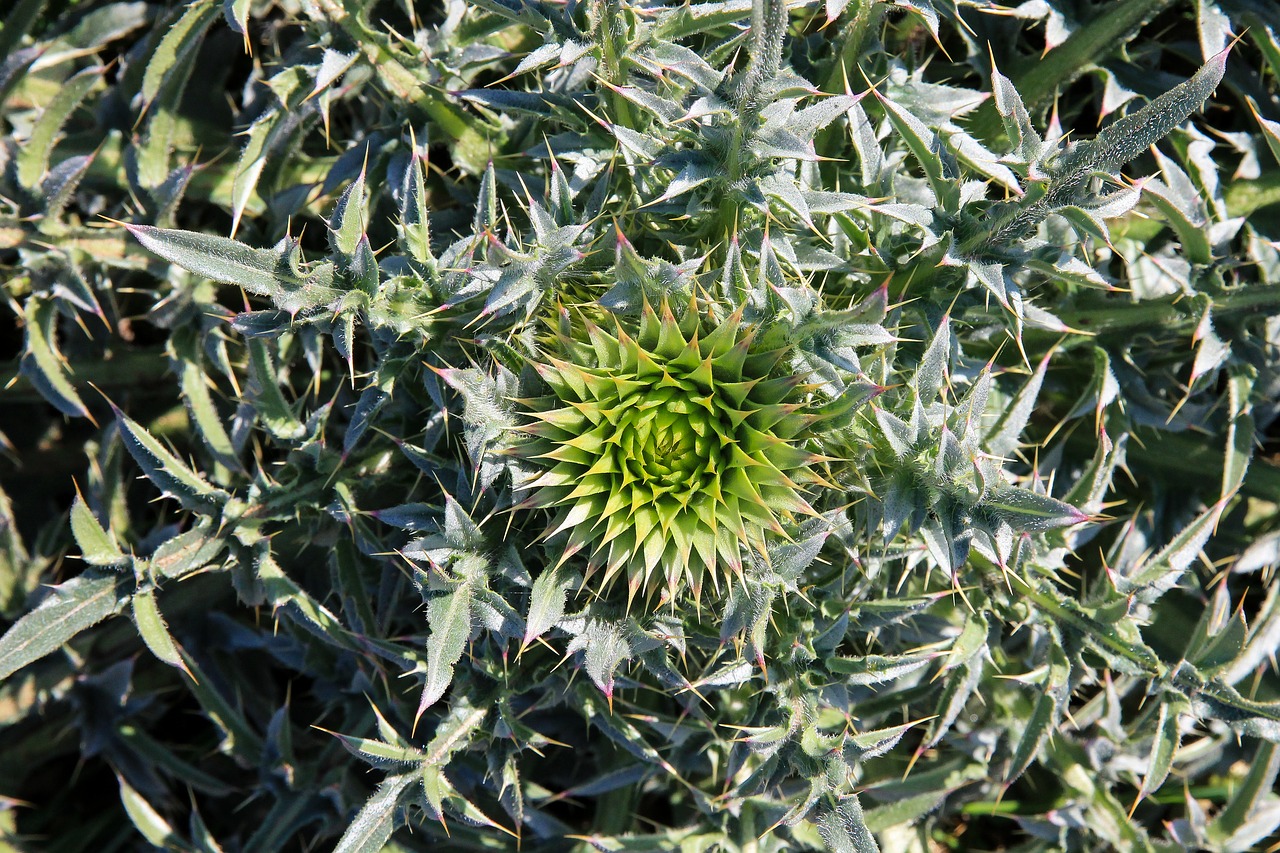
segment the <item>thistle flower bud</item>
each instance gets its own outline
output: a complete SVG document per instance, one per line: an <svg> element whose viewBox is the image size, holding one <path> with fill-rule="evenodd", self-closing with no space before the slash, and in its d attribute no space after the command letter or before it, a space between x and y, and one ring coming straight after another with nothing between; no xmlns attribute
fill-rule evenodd
<svg viewBox="0 0 1280 853"><path fill-rule="evenodd" d="M808 467L820 457L805 448L809 419L802 412L803 388L797 378L777 375L784 350L756 351L753 331L736 311L704 335L694 307L678 320L665 302L656 310L646 303L634 338L617 318L613 333L588 322L585 343L561 339L563 358L549 356L536 367L551 393L526 402L529 423L522 428L530 439L519 452L542 470L522 487L533 491L526 504L556 513L545 535L567 534L562 560L585 550L590 572L603 568L602 590L625 574L630 600L640 591L673 600L687 585L697 599L707 577L718 590L722 580L741 575L745 548L763 552L768 534L783 536L796 514L813 514L804 490L819 479Z"/></svg>

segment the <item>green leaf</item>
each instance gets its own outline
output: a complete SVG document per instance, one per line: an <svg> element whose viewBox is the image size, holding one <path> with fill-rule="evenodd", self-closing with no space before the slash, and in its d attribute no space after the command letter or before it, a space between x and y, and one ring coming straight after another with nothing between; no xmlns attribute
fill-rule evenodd
<svg viewBox="0 0 1280 853"><path fill-rule="evenodd" d="M434 736L427 746L423 765L443 767L447 765L455 754L468 746L489 712L487 708L474 706L464 697L454 703L447 714L440 720Z"/></svg>
<svg viewBox="0 0 1280 853"><path fill-rule="evenodd" d="M527 647L535 640L556 624L564 614L566 599L570 590L582 581L580 575L561 564L542 571L534 582L530 595L529 609L525 621L525 631L522 643L522 649Z"/></svg>
<svg viewBox="0 0 1280 853"><path fill-rule="evenodd" d="M130 558L122 552L113 535L103 528L78 492L71 509L70 520L72 533L81 551L81 558L91 565L101 567L119 567L128 562Z"/></svg>
<svg viewBox="0 0 1280 853"><path fill-rule="evenodd" d="M1038 112L1050 103L1056 92L1063 91L1088 68L1097 65L1125 45L1145 22L1173 4L1175 0L1128 0L1123 3L1099 8L1085 24L1077 29L1062 43L1040 55L1029 58L1021 73L1013 75L1015 86L1032 111Z"/></svg>
<svg viewBox="0 0 1280 853"><path fill-rule="evenodd" d="M119 612L128 601L133 579L114 574L102 575L91 569L78 577L52 588L49 594L35 609L18 619L0 639L0 681L23 667L58 649L83 631Z"/></svg>
<svg viewBox="0 0 1280 853"><path fill-rule="evenodd" d="M146 799L129 786L122 776L117 776L122 804L129 819L142 836L154 847L164 849L173 849L175 839L172 827Z"/></svg>
<svg viewBox="0 0 1280 853"><path fill-rule="evenodd" d="M1229 379L1229 399L1232 411L1227 431L1222 478L1221 501L1225 501L1237 493L1243 484L1254 452L1256 426L1254 418L1248 410L1248 399L1253 387L1253 379L1243 375L1235 375Z"/></svg>
<svg viewBox="0 0 1280 853"><path fill-rule="evenodd" d="M993 65L992 72L992 92L994 96L994 103L1004 125L1006 134L1012 144L1014 153L1022 160L1029 163L1035 161L1040 154L1043 144L1041 137L1032 124L1025 105L1017 89L1010 80L999 72Z"/></svg>
<svg viewBox="0 0 1280 853"><path fill-rule="evenodd" d="M1206 62L1192 78L1161 95L1141 109L1103 128L1094 139L1077 145L1066 153L1052 171L1053 186L1048 195L1067 201L1074 196L1094 172L1113 174L1183 123L1191 114L1199 110L1221 80L1225 71L1228 50L1224 50Z"/></svg>
<svg viewBox="0 0 1280 853"><path fill-rule="evenodd" d="M927 665L938 656L933 653L919 653L890 656L872 655L856 658L834 657L828 659L825 664L831 672L844 676L840 681L853 685L871 685L893 680L915 671Z"/></svg>
<svg viewBox="0 0 1280 853"><path fill-rule="evenodd" d="M1006 486L993 490L978 507L1007 523L1016 530L1038 532L1085 522L1089 517L1077 509L1057 499L1021 488Z"/></svg>
<svg viewBox="0 0 1280 853"><path fill-rule="evenodd" d="M929 345L923 355L912 380L912 385L915 390L921 405L927 406L937 400L947 382L951 353L951 325L949 317L944 316L940 322Z"/></svg>
<svg viewBox="0 0 1280 853"><path fill-rule="evenodd" d="M429 218L424 176L423 157L415 150L409 160L405 177L399 224L401 243L404 250L418 263L434 267L435 259L431 248Z"/></svg>
<svg viewBox="0 0 1280 853"><path fill-rule="evenodd" d="M245 45L247 50L249 44L247 32L248 21L252 0L223 0L224 14L226 20L231 29L238 33L245 35Z"/></svg>
<svg viewBox="0 0 1280 853"><path fill-rule="evenodd" d="M433 598L426 609L429 632L427 643L427 658L424 688L415 717L416 719L442 697L452 682L455 666L462 656L472 629L472 616L474 588L471 582L463 582L449 592Z"/></svg>
<svg viewBox="0 0 1280 853"><path fill-rule="evenodd" d="M380 278L380 272L377 260L372 249L367 236L362 235L357 244L351 267L351 278L356 287L367 296L374 297L378 293Z"/></svg>
<svg viewBox="0 0 1280 853"><path fill-rule="evenodd" d="M278 308L292 312L331 303L341 295L338 291L326 285L320 277L313 275L303 279L294 270L290 262L291 246L266 250L252 248L230 239L191 232L138 225L125 225L127 229L148 249L166 260L192 272L215 281L238 285L254 295L271 298Z"/></svg>
<svg viewBox="0 0 1280 853"><path fill-rule="evenodd" d="M978 611L967 616L963 627L952 643L950 651L943 665L943 671L969 663L980 653L986 650L989 632L989 624L987 618Z"/></svg>
<svg viewBox="0 0 1280 853"><path fill-rule="evenodd" d="M624 620L603 619L593 618L588 621L582 633L577 636L566 650L566 655L579 651L583 652L583 665L589 677L611 703L617 670L622 663L631 659L634 653L630 639L629 624Z"/></svg>
<svg viewBox="0 0 1280 853"><path fill-rule="evenodd" d="M256 574L271 606L287 615L291 620L328 644L347 651L362 654L372 651L399 663L404 657L393 645L373 638L354 636L330 610L322 605L285 573L271 552L269 540L263 539L256 544L254 557Z"/></svg>
<svg viewBox="0 0 1280 853"><path fill-rule="evenodd" d="M365 193L365 177L363 169L355 180L350 184L340 197L329 223L328 239L331 250L340 269L348 273L359 242L365 234L367 217Z"/></svg>
<svg viewBox="0 0 1280 853"><path fill-rule="evenodd" d="M1182 696L1170 693L1163 698L1159 707L1148 765L1140 790L1140 796L1148 796L1159 790L1167 777L1171 768L1173 757L1181 741L1180 716L1190 712L1190 703Z"/></svg>
<svg viewBox="0 0 1280 853"><path fill-rule="evenodd" d="M1263 738L1274 743L1280 743L1280 702L1263 702L1248 698L1219 678L1212 678L1198 683L1198 689L1188 693L1192 700L1193 710L1202 717L1221 720L1238 732ZM1180 687L1187 685L1197 686L1197 680L1189 678L1181 678L1177 681ZM1195 670L1190 664L1183 664L1185 670Z"/></svg>
<svg viewBox="0 0 1280 853"><path fill-rule="evenodd" d="M1244 779L1235 790L1226 806L1208 825L1207 834L1209 838L1220 843L1227 841L1240 829L1268 796L1273 794L1277 775L1280 770L1280 747L1274 740L1259 743L1256 753L1248 764L1249 770Z"/></svg>
<svg viewBox="0 0 1280 853"><path fill-rule="evenodd" d="M335 853L381 853L398 823L398 813L401 800L405 792L418 778L418 773L406 773L387 777L360 810L345 831L334 849Z"/></svg>
<svg viewBox="0 0 1280 853"><path fill-rule="evenodd" d="M1150 603L1177 585L1183 574L1195 559L1215 529L1224 505L1219 503L1210 507L1194 519L1161 551L1128 574L1115 576L1117 588L1125 595L1133 594L1141 601Z"/></svg>
<svg viewBox="0 0 1280 853"><path fill-rule="evenodd" d="M171 666L187 671L185 663L177 646L159 609L154 589L147 589L137 592L132 599L132 608L134 620L140 635L147 646L157 658Z"/></svg>
<svg viewBox="0 0 1280 853"><path fill-rule="evenodd" d="M217 14L217 8L213 0L196 0L188 6L179 19L168 28L149 60L144 74L140 93L145 108L153 102L164 85L171 82L174 76L186 74L184 67L200 48L205 33Z"/></svg>
<svg viewBox="0 0 1280 853"><path fill-rule="evenodd" d="M1144 194L1160 212L1177 235L1183 251L1188 259L1195 264L1205 265L1213 262L1212 249L1208 235L1208 224L1198 198L1188 198L1154 177L1142 185Z"/></svg>
<svg viewBox="0 0 1280 853"><path fill-rule="evenodd" d="M1044 378L1047 372L1050 356L1046 355L1032 375L1013 397L1009 404L1000 411L995 422L988 431L984 442L988 451L994 455L1006 457L1011 455L1017 450L1021 436L1035 407Z"/></svg>
<svg viewBox="0 0 1280 853"><path fill-rule="evenodd" d="M145 475L162 493L179 501L184 508L207 515L215 513L231 498L228 493L210 484L189 468L143 428L113 405L123 443Z"/></svg>
<svg viewBox="0 0 1280 853"><path fill-rule="evenodd" d="M1271 121L1261 116L1255 102L1250 98L1248 104L1259 127L1273 157L1280 163L1280 122Z"/></svg>
<svg viewBox="0 0 1280 853"><path fill-rule="evenodd" d="M1252 618L1252 624L1243 649L1223 672L1222 676L1227 683L1235 684L1253 672L1271 656L1276 648L1280 648L1280 585L1273 585L1269 588L1265 599Z"/></svg>
<svg viewBox="0 0 1280 853"><path fill-rule="evenodd" d="M1050 645L1047 678L1042 690L1037 695L1032 713L1021 728L1021 733L1004 777L1007 783L1012 783L1026 770L1044 742L1057 727L1062 715L1069 690L1068 681L1070 665L1065 653L1056 640ZM1016 731L1010 731L1011 736L1016 735Z"/></svg>
<svg viewBox="0 0 1280 853"><path fill-rule="evenodd" d="M252 198L268 161L268 157L280 128L286 126L287 112L278 107L273 107L251 125L247 133L247 140L236 163L231 191L232 221L231 236L235 236L244 213Z"/></svg>
<svg viewBox="0 0 1280 853"><path fill-rule="evenodd" d="M211 393L212 379L206 371L202 355L198 349L194 334L184 334L184 330L176 330L170 339L170 345L173 349L180 367L179 384L190 418L199 436L217 461L233 471L240 470L241 466L232 441L224 425Z"/></svg>
<svg viewBox="0 0 1280 853"><path fill-rule="evenodd" d="M1203 674L1215 675L1235 662L1244 648L1249 631L1243 615L1240 611L1232 612L1230 595L1225 585L1220 585L1202 616L1193 638L1182 655Z"/></svg>
<svg viewBox="0 0 1280 853"><path fill-rule="evenodd" d="M497 180L493 164L489 162L481 178L477 193L476 207L472 223L473 233L479 235L489 232L498 225L497 186Z"/></svg>
<svg viewBox="0 0 1280 853"><path fill-rule="evenodd" d="M443 823L447 812L469 824L482 826L497 830L515 838L514 833L492 820L472 802L461 794L448 779L441 768L431 765L424 765L421 772L421 779L427 806L427 813Z"/></svg>
<svg viewBox="0 0 1280 853"><path fill-rule="evenodd" d="M16 177L19 185L31 193L35 193L45 175L60 132L72 113L103 79L105 68L98 66L85 69L74 75L58 88L56 94L42 112L16 156Z"/></svg>
<svg viewBox="0 0 1280 853"><path fill-rule="evenodd" d="M178 578L205 567L215 560L227 546L227 528L218 526L211 518L204 518L189 530L174 536L158 545L147 561L150 570L157 578Z"/></svg>
<svg viewBox="0 0 1280 853"><path fill-rule="evenodd" d="M93 164L95 155L91 154L67 158L52 168L40 185L39 194L44 202L43 213L45 220L40 229L53 235L60 226L55 224L62 216L76 189Z"/></svg>
<svg viewBox="0 0 1280 853"><path fill-rule="evenodd" d="M873 90L893 128L906 144L912 155L923 170L936 199L938 208L950 212L958 211L960 204L960 184L952 153L945 149L942 140L911 112Z"/></svg>
<svg viewBox="0 0 1280 853"><path fill-rule="evenodd" d="M890 749L898 743L906 732L918 724L918 720L889 727L846 735L845 740L845 747L862 759L867 759L885 754Z"/></svg>
<svg viewBox="0 0 1280 853"><path fill-rule="evenodd" d="M20 370L47 401L64 414L73 417L89 417L88 411L69 378L69 369L62 355L57 348L56 338L57 308L53 301L38 295L31 295L23 307L25 335L24 350Z"/></svg>
<svg viewBox="0 0 1280 853"><path fill-rule="evenodd" d="M946 682L937 702L935 719L931 723L925 740L926 748L931 748L939 743L959 718L969 699L977 688L982 676L984 663L980 656L968 663L962 664L946 674Z"/></svg>
<svg viewBox="0 0 1280 853"><path fill-rule="evenodd" d="M841 800L835 808L825 809L818 821L819 832L831 853L878 853L879 849L874 837L866 825L862 807L856 794Z"/></svg>
<svg viewBox="0 0 1280 853"><path fill-rule="evenodd" d="M1122 437L1121 442L1113 443L1106 432L1100 432L1097 438L1097 443L1094 455L1081 474L1080 478L1064 496L1064 502L1088 512L1098 512L1113 480L1115 470L1123 458L1124 442L1128 435Z"/></svg>
<svg viewBox="0 0 1280 853"><path fill-rule="evenodd" d="M425 754L413 746L393 744L377 740L333 733L350 753L374 766L381 767L397 764L417 764L424 760Z"/></svg>
<svg viewBox="0 0 1280 853"><path fill-rule="evenodd" d="M246 342L250 358L250 365L256 393L252 397L254 406L263 424L272 435L282 440L289 441L301 438L305 432L305 427L283 396L275 368L265 342L258 338L251 338Z"/></svg>
<svg viewBox="0 0 1280 853"><path fill-rule="evenodd" d="M785 0L752 0L750 34L751 40L750 59L746 69L740 78L734 81L730 89L744 117L756 112L763 106L763 91L779 73L789 21L789 17Z"/></svg>
<svg viewBox="0 0 1280 853"><path fill-rule="evenodd" d="M905 458L915 449L917 437L911 426L886 409L875 407L873 409L877 425L895 456L900 460Z"/></svg>

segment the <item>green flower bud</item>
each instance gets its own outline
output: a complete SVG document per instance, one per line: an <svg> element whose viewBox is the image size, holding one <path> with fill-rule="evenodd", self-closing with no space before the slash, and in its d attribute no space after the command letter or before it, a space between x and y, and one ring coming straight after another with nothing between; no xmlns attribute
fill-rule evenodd
<svg viewBox="0 0 1280 853"><path fill-rule="evenodd" d="M567 535L562 560L585 551L590 572L603 569L602 592L621 574L627 577L629 601L641 590L673 600L686 585L698 599L707 576L718 590L722 580L741 576L745 549L764 553L768 534L784 537L797 514L813 515L804 490L821 480L809 467L821 458L806 448L810 418L802 410L807 389L797 377L775 375L785 350L753 351L754 332L737 311L704 335L694 306L678 321L665 301L658 311L646 304L634 338L616 320L614 333L587 322L585 343L561 339L562 358L550 357L534 366L552 393L525 402L529 423L522 428L529 438L519 452L542 470L522 487L533 492L525 504L556 513L545 536Z"/></svg>

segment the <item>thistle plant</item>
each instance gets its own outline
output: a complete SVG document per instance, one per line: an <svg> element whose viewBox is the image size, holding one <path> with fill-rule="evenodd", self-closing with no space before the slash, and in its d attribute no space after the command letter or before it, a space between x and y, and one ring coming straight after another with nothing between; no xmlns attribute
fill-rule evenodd
<svg viewBox="0 0 1280 853"><path fill-rule="evenodd" d="M697 2L450 0L431 6L364 1L19 2L0 25L0 273L10 325L0 440L0 846L54 850L624 851L1251 850L1276 833L1280 729L1280 517L1276 441L1280 418L1280 46L1262 0L999 3L884 0Z"/></svg>
<svg viewBox="0 0 1280 853"><path fill-rule="evenodd" d="M767 556L766 535L786 539L800 517L817 515L804 497L804 486L821 480L809 467L820 459L803 445L813 416L805 414L802 379L776 373L784 350L759 351L739 309L711 329L701 330L697 304L689 305L678 321L666 302L657 309L645 303L634 339L617 320L613 334L587 320L585 341L561 340L562 357L533 365L553 393L528 402L530 443L520 452L545 470L521 488L536 490L527 502L532 507L557 510L549 535L567 532L562 561L584 550L589 553L588 571L603 567L603 577L592 587L603 592L618 574L626 575L629 596L660 587L664 598L674 601L686 585L697 602L708 577L718 592L726 581L743 581L743 549Z"/></svg>

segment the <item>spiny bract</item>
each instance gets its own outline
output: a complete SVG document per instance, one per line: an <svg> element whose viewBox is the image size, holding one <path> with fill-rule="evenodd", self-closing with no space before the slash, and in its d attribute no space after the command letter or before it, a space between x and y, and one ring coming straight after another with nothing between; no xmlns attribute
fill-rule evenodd
<svg viewBox="0 0 1280 853"><path fill-rule="evenodd" d="M755 332L736 311L703 335L695 305L678 320L665 300L658 310L646 303L634 338L616 317L614 334L587 321L587 344L561 337L559 342L566 359L550 357L534 366L552 394L527 401L530 423L523 428L530 438L520 452L543 469L523 486L534 491L526 504L557 511L547 536L568 532L565 557L588 549L591 570L605 567L601 590L625 572L631 599L640 589L673 600L686 582L697 598L707 575L718 589L722 575L741 576L744 547L763 553L768 532L783 537L795 514L814 514L803 491L820 480L809 466L820 458L804 447L811 418L802 412L805 387L799 378L776 373L785 349L754 350Z"/></svg>

